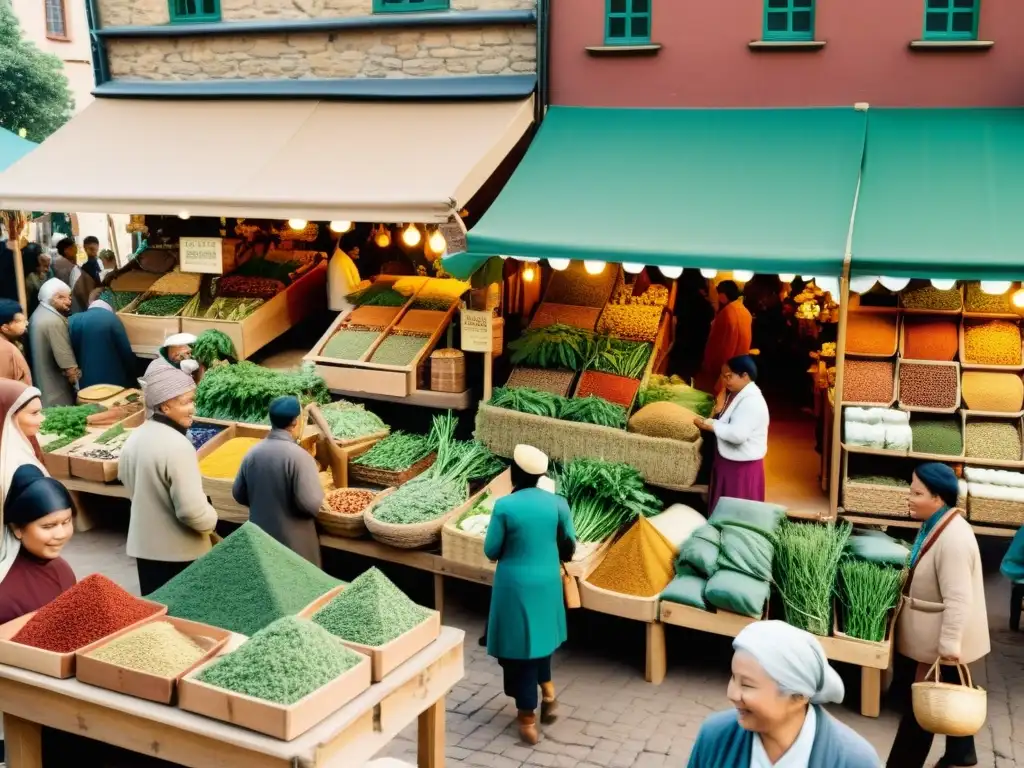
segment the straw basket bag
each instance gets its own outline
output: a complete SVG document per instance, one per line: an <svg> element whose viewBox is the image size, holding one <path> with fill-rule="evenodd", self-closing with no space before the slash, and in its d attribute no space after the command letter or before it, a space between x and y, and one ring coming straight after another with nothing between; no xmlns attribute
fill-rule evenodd
<svg viewBox="0 0 1024 768"><path fill-rule="evenodd" d="M939 664L937 660L928 671L923 681L912 684L912 702L915 719L924 730L934 734L961 737L972 736L980 731L987 717L987 692L983 689L974 685L967 665L957 665L961 680L960 684L945 683L940 681Z"/></svg>
<svg viewBox="0 0 1024 768"><path fill-rule="evenodd" d="M421 523L409 524L391 524L379 521L374 516L374 512L380 500L380 496L362 513L367 530L374 539L390 546L401 549L418 549L436 546L440 543L442 530L446 522L458 511L459 506L433 520Z"/></svg>

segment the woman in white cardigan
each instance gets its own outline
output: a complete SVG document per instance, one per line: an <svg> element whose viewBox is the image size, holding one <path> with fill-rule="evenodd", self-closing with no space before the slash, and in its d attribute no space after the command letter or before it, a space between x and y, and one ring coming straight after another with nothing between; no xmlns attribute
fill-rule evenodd
<svg viewBox="0 0 1024 768"><path fill-rule="evenodd" d="M698 418L694 423L701 429L715 434L717 451L711 477L708 504L708 512L713 512L719 498L725 496L764 502L765 494L764 458L767 452L769 417L768 407L760 390L756 384L757 368L751 356L744 355L731 358L722 368L722 377L727 391L723 411L714 419Z"/></svg>

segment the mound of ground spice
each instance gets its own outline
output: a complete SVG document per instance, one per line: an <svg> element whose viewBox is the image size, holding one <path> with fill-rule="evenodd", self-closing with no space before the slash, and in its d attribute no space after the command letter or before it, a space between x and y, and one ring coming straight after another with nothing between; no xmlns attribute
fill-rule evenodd
<svg viewBox="0 0 1024 768"><path fill-rule="evenodd" d="M895 354L897 343L897 331L898 325L896 315L849 312L846 349L847 353L889 356Z"/></svg>
<svg viewBox="0 0 1024 768"><path fill-rule="evenodd" d="M576 391L575 396L581 398L591 395L595 395L615 404L621 405L626 408L630 408L638 390L640 384L639 380L597 371L586 371L582 375Z"/></svg>
<svg viewBox="0 0 1024 768"><path fill-rule="evenodd" d="M908 359L924 360L946 362L955 360L959 349L959 327L956 318L916 316L904 318L902 358Z"/></svg>
<svg viewBox="0 0 1024 768"><path fill-rule="evenodd" d="M344 640L370 646L381 646L419 625L430 616L430 611L416 604L407 596L376 567L372 567L357 578L326 606L313 615L313 621Z"/></svg>
<svg viewBox="0 0 1024 768"><path fill-rule="evenodd" d="M148 598L168 606L169 615L208 624L246 635L252 635L281 617L297 613L314 600L341 583L274 539L253 523L247 522Z"/></svg>
<svg viewBox="0 0 1024 768"><path fill-rule="evenodd" d="M202 658L205 652L192 638L182 633L167 621L154 621L145 624L90 652L89 657L118 666L163 677L177 677Z"/></svg>
<svg viewBox="0 0 1024 768"><path fill-rule="evenodd" d="M58 653L70 653L154 614L159 608L138 599L103 575L94 574L85 578L38 611L28 623L11 639L15 642Z"/></svg>
<svg viewBox="0 0 1024 768"><path fill-rule="evenodd" d="M671 544L646 518L640 517L623 536L610 547L604 559L587 580L590 584L611 591L639 597L654 597L661 593L674 577L673 565L675 552Z"/></svg>

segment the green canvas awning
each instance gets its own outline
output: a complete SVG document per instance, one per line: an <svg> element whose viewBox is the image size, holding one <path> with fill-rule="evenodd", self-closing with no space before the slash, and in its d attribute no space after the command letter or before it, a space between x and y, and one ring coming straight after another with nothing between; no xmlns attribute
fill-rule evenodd
<svg viewBox="0 0 1024 768"><path fill-rule="evenodd" d="M447 271L465 277L493 256L587 259L681 267L697 267L838 276L842 269L864 146L866 114L851 108L694 110L551 107L518 169L489 210L469 233L467 251L444 261Z"/></svg>
<svg viewBox="0 0 1024 768"><path fill-rule="evenodd" d="M870 109L866 156L855 221L851 268L854 274L953 279L1019 279L1024 277L1024 109Z"/></svg>

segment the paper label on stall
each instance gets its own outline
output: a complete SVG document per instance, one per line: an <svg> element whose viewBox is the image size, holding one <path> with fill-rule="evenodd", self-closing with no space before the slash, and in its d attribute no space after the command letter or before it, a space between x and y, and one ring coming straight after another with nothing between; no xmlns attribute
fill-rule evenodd
<svg viewBox="0 0 1024 768"><path fill-rule="evenodd" d="M193 237L181 237L179 244L179 263L181 271L186 272L212 274L219 274L223 273L222 252L222 238Z"/></svg>
<svg viewBox="0 0 1024 768"><path fill-rule="evenodd" d="M447 222L440 224L438 228L445 238L446 244L446 250L443 257L465 252L467 248L467 230L465 225L461 218L456 214L452 214Z"/></svg>
<svg viewBox="0 0 1024 768"><path fill-rule="evenodd" d="M492 322L493 314L488 311L478 311L464 309L460 311L461 346L463 351L476 352L490 352L492 343Z"/></svg>

